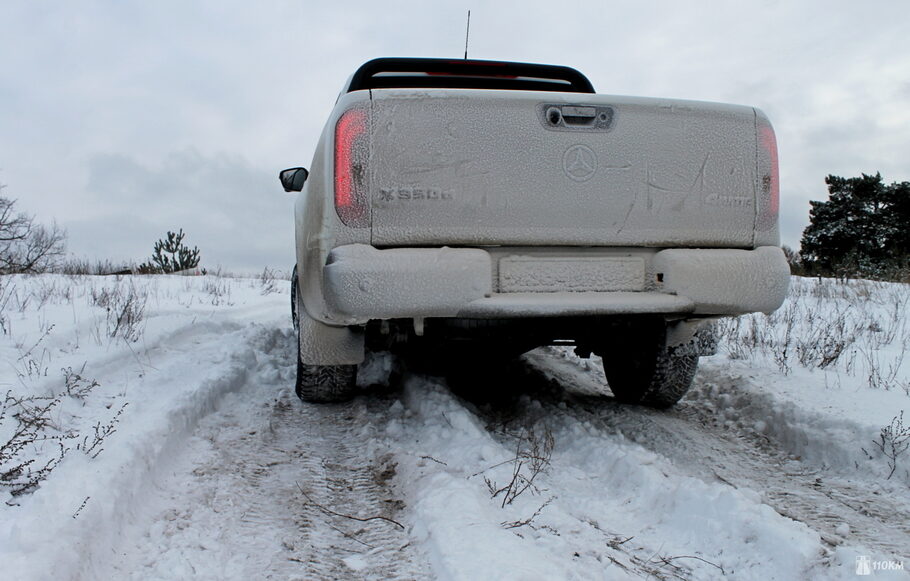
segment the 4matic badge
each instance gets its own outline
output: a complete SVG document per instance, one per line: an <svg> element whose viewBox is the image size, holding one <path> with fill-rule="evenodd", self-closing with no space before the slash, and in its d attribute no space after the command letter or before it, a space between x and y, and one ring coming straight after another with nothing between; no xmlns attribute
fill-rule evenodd
<svg viewBox="0 0 910 581"><path fill-rule="evenodd" d="M399 200L406 201L423 200L434 201L451 200L453 196L451 191L445 191L439 188L399 187L381 188L377 197L380 201L389 202Z"/></svg>
<svg viewBox="0 0 910 581"><path fill-rule="evenodd" d="M581 144L577 144L569 147L563 155L563 168L566 175L571 179L578 182L583 182L588 180L596 173L597 167L597 157L593 150L587 146Z"/></svg>

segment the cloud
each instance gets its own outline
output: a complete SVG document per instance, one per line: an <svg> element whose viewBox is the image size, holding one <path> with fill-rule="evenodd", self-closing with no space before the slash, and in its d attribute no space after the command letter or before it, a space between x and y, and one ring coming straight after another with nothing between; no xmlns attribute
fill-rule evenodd
<svg viewBox="0 0 910 581"><path fill-rule="evenodd" d="M87 197L96 209L94 217L69 222L70 248L76 254L139 260L149 257L154 242L170 230L185 229L186 243L200 247L203 266L223 265L235 269L259 269L266 265L289 269L294 260L293 197L281 191L275 173L256 168L239 156L226 154L207 156L191 149L171 153L158 163L142 162L129 156L108 154L94 156L88 163Z"/></svg>
<svg viewBox="0 0 910 581"><path fill-rule="evenodd" d="M227 224L240 225L251 215L267 220L291 220L273 174L283 167L308 164L341 85L360 63L377 56L462 56L467 6L451 0L430 3L357 1L320 5L294 0L115 3L99 0L54 5L14 1L0 3L0 70L0 168L10 196L19 198L22 209L70 227L74 248L90 247L80 228L133 213L153 229L175 228L156 199L166 200L187 224L197 219L195 235L211 237L214 248L228 247L233 241L218 237ZM910 179L905 152L910 150L910 37L904 29L906 7L901 2L833 0L683 3L666 0L626 4L584 0L569 5L511 0L472 7L470 53L471 57L573 65L589 76L600 93L724 101L761 107L773 122L780 142L783 238L792 245L808 220L808 200L825 198L824 175L881 171L886 181ZM260 257L271 265L286 261L285 245L266 232L255 243L263 248L243 260ZM128 228L116 238L105 235L107 251L151 243L134 241ZM218 184L219 198L198 183ZM218 260L242 256L236 249Z"/></svg>

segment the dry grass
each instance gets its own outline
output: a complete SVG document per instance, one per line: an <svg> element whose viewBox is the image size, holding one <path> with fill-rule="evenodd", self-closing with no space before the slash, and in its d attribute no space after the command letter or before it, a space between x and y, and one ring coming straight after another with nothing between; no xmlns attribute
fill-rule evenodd
<svg viewBox="0 0 910 581"><path fill-rule="evenodd" d="M790 374L796 366L806 369L831 369L855 376L859 374L866 378L868 387L875 389L902 389L910 395L910 385L903 370L904 356L910 337L910 327L904 314L910 307L910 285L860 280L854 281L818 280L795 277L791 280L790 294L782 308L770 315L757 314L721 320L717 325L723 348L731 359L766 358L774 362L782 373Z"/></svg>

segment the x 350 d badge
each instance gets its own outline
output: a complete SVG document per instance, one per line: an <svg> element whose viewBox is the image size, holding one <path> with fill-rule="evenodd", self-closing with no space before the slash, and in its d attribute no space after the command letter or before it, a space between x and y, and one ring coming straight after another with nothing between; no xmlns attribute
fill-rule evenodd
<svg viewBox="0 0 910 581"><path fill-rule="evenodd" d="M453 196L451 191L445 191L439 188L405 187L392 187L390 188L380 188L378 196L379 201L388 202L399 200L405 200L409 201L416 200L423 200L434 201L451 200Z"/></svg>

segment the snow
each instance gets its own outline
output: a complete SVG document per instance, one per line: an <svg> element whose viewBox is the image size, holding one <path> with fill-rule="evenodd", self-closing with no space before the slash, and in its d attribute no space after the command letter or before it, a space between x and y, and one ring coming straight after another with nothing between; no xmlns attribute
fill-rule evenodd
<svg viewBox="0 0 910 581"><path fill-rule="evenodd" d="M431 246L442 243L460 246L523 246L748 247L754 242L756 210L752 192L756 190L755 168L742 161L756 159L756 111L749 107L607 95L584 95L584 106L613 108L617 113L608 135L598 135L595 125L574 132L555 129L536 118L542 95L529 92L503 91L381 89L371 91L372 155L385 161L371 168L372 244L379 246ZM579 182L569 166L579 143L590 147L588 179ZM550 105L579 105L579 95L549 93ZM442 192L438 200L399 195L420 190Z"/></svg>
<svg viewBox="0 0 910 581"><path fill-rule="evenodd" d="M492 292L490 277L491 261L488 253L479 249L457 248L397 248L380 250L365 244L341 245L332 250L324 270L324 296L334 310L359 322L365 322L371 318L386 318L420 316L454 316L460 308L475 299L487 296Z"/></svg>
<svg viewBox="0 0 910 581"><path fill-rule="evenodd" d="M36 494L4 498L12 511L37 517L25 520L4 518L0 527L0 546L12 578L27 579L35 560L46 559L48 574L64 577L91 563L92 552L114 544L119 534L118 526L108 526L136 509L144 480L154 476L177 451L200 419L213 411L220 398L242 385L255 351L246 346L261 328L253 321L287 303L286 296L261 297L258 288L244 288L230 280L170 278L128 280L76 279L42 277L12 279L12 284L33 296L49 295L37 317L27 309L7 315L12 334L4 344L4 359L14 363L4 371L4 387L26 394L32 389L43 395L59 392L58 368L72 366L101 384L84 402L65 397L57 422L80 435L91 433L91 424L109 421L115 410L128 403L114 434L103 443L104 451L93 459L72 450ZM134 344L107 336L108 311L91 306L92 296L106 288L143 295L148 318L142 321L142 339ZM27 364L38 350L23 361L19 345L32 345L53 324L38 364ZM40 366L34 374L15 377L31 365ZM65 325L71 327L70 333L54 333ZM71 298L62 295L71 288Z"/></svg>
<svg viewBox="0 0 910 581"><path fill-rule="evenodd" d="M663 274L664 289L689 298L697 304L696 313L715 314L725 314L749 312L762 312L769 313L777 309L786 297L789 279L789 267L781 249L775 246L765 246L753 250L672 248L660 251L655 255L652 266L655 271Z"/></svg>
<svg viewBox="0 0 910 581"><path fill-rule="evenodd" d="M855 474L869 471L880 473L884 466L872 443L879 431L903 411L910 417L910 363L903 360L910 341L910 326L904 314L910 302L910 285L861 281L846 286L795 277L791 287L791 298L772 316L755 315L742 319L746 323L729 332L745 337L766 334L755 348L757 354L742 360L743 354L727 340L718 356L702 360L703 378L690 395L703 405L714 409L719 420L735 426L763 422L762 432L793 455L824 468ZM910 460L894 474L910 487Z"/></svg>
<svg viewBox="0 0 910 581"><path fill-rule="evenodd" d="M558 258L512 255L499 259L499 292L553 292L568 290L575 292L596 291L645 291L645 260L640 257L586 257Z"/></svg>
<svg viewBox="0 0 910 581"><path fill-rule="evenodd" d="M598 358L580 359L565 348L537 349L506 373L479 379L467 392L439 377L409 371L388 353L369 353L357 378L364 391L350 404L307 406L293 397L294 335L290 325L288 283L211 277L75 277L45 276L0 278L2 387L17 397L63 393L46 433L79 435L62 441L71 448L46 480L31 492L13 496L0 485L0 555L5 579L319 579L347 578L522 579L855 579L857 558L871 558L876 579L907 579L906 570L885 570L910 561L910 457L899 457L894 475L874 441L902 410L910 416L910 373L902 360L909 332L903 315L910 293L907 286L793 279L788 300L779 312L723 324L721 350L703 361L691 393L674 409L663 413L611 401ZM114 427L95 456L76 448L98 423ZM65 368L99 384L82 397L65 394ZM532 486L503 503L514 474L533 478ZM43 462L57 454L56 443L27 449ZM14 426L9 415L0 421L0 435L5 442ZM133 322L117 321L132 296ZM812 351L815 344L835 345L838 354ZM535 473L533 457L546 458Z"/></svg>
<svg viewBox="0 0 910 581"><path fill-rule="evenodd" d="M397 438L405 442L418 442L411 455L428 454L455 468L441 468L437 463L415 464L409 475L418 491L415 511L428 539L437 558L434 569L446 579L478 579L492 570L509 572L504 578L627 578L622 564L648 560L656 549L661 557L694 553L746 578L760 578L768 573L763 559L772 554L780 571L799 571L816 558L819 538L803 526L776 518L771 508L720 484L702 482L680 474L637 445L605 435L592 426L557 415L554 439L562 443L554 452L552 472L540 485L546 489L503 512L470 473L477 466L492 465L509 458L510 448L496 441L451 395L437 386L428 393L415 381L407 387L406 398L413 403L419 433L441 432L436 439ZM549 497L557 498L536 519L537 529L523 529L524 539L496 522L527 519ZM611 548L609 544L633 536L629 547ZM708 564L694 568L702 576L712 576ZM491 478L506 478L511 467L506 466Z"/></svg>

